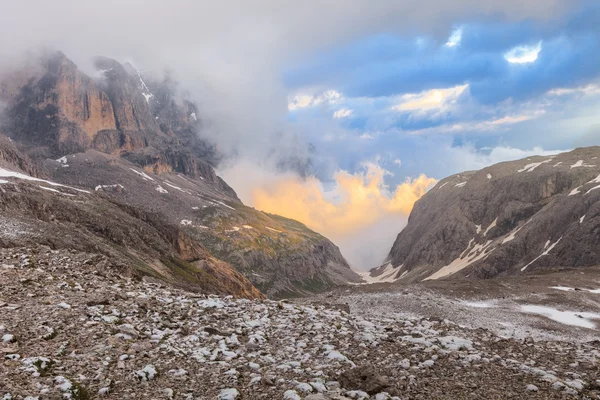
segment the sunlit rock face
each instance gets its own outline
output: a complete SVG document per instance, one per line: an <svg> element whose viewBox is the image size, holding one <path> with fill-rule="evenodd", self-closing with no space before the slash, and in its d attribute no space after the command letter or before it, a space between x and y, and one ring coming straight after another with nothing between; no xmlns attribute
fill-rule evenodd
<svg viewBox="0 0 600 400"><path fill-rule="evenodd" d="M86 75L62 53L53 53L44 57L33 67L0 77L0 95L6 108L1 122L0 166L5 172L0 189L4 194L0 207L8 225L22 227L17 232L40 232L36 235L0 236L0 244L13 246L43 242L61 248L100 249L134 270L184 286L247 297L261 296L261 292L273 297L292 296L324 290L334 286L360 280L332 242L296 221L261 212L243 205L232 188L213 169L221 156L214 145L200 138L202 124L200 112L193 103L180 97L169 77L147 78L132 66L107 58L98 58L95 63L98 72L94 77Z"/></svg>

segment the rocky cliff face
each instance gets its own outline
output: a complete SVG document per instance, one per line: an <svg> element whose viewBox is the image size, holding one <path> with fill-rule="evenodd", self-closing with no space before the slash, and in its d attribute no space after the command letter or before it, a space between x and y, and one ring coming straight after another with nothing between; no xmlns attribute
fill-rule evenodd
<svg viewBox="0 0 600 400"><path fill-rule="evenodd" d="M371 271L371 277L388 280L416 281L456 277L489 278L500 275L525 274L532 271L556 267L586 267L600 264L600 147L588 147L550 157L532 157L522 160L497 164L479 171L461 173L442 180L415 204L407 226L398 236L384 265Z"/></svg>
<svg viewBox="0 0 600 400"><path fill-rule="evenodd" d="M168 77L162 80L147 79L129 64L122 65L112 59L100 58L95 61L101 77L92 78L84 74L60 52L45 58L37 68L20 72L16 78L0 83L0 95L7 106L1 127L9 137L0 142L0 167L53 182L43 188L22 176L19 184L13 187L15 176L7 176L7 187L0 186L4 193L10 194L0 206L25 231L35 231L36 224L52 223L38 241L56 247L76 248L86 252L102 241L104 254L113 253L115 245L146 272L183 271L177 279L200 285L199 269L217 277L211 286L220 290L232 290L250 297L258 294L247 279L270 296L292 296L358 280L334 245L328 240L294 221L268 215L243 205L231 187L216 174L211 164L218 162L219 156L214 146L199 138L198 132L202 128L199 111L193 103L178 98L172 82ZM52 237L55 222L64 228L66 223L84 237L91 231L92 237L79 243L69 232ZM14 240L0 239L0 245L16 246L26 235ZM81 189L90 192L82 202ZM194 262L191 278L189 262Z"/></svg>

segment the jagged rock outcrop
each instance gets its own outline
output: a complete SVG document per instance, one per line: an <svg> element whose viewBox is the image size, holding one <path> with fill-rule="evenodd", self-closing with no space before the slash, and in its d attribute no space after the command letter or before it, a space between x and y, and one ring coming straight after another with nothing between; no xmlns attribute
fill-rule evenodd
<svg viewBox="0 0 600 400"><path fill-rule="evenodd" d="M497 164L481 170L457 174L442 180L415 204L407 225L398 236L384 265L371 271L371 276L392 280L415 281L456 277L487 278L556 267L586 267L600 264L600 147L588 147L550 157L532 157L522 160Z"/></svg>
<svg viewBox="0 0 600 400"><path fill-rule="evenodd" d="M9 83L0 80L0 95L6 104L5 116L0 122L3 132L11 138L0 143L0 159L8 160L3 166L47 181L32 181L20 176L15 187L14 176L8 176L9 186L0 188L12 201L0 202L0 210L12 215L27 232L49 223L40 243L86 251L100 240L106 246L104 253L115 253L111 246L124 249L128 257L152 267L152 260L159 260L158 270L180 271L179 261L170 262L173 252L181 262L194 264L193 285L200 285L197 270L201 269L221 278L224 287L250 297L256 295L243 279L247 279L270 296L291 296L320 290L358 280L358 276L351 270L334 244L299 223L263 213L243 205L232 188L216 174L213 165L220 159L216 147L199 136L202 122L197 108L192 102L179 98L173 81L168 77L162 79L146 78L132 66L106 58L98 58L95 63L100 72L97 79L83 73L61 52L44 57L40 66L19 72ZM84 238L92 231L91 239L78 242L69 231L53 230L55 224L72 226ZM14 246L23 238L8 241L0 236L0 244ZM187 272L178 279L183 282L189 277ZM102 218L107 212L119 217ZM90 192L81 199L81 189ZM237 270L225 271L230 264Z"/></svg>

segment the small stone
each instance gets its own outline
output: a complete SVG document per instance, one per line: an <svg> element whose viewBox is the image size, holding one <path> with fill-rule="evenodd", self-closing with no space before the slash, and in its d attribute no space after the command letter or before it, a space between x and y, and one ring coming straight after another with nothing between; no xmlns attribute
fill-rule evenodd
<svg viewBox="0 0 600 400"><path fill-rule="evenodd" d="M532 384L530 384L526 386L526 391L531 392L538 392L538 387Z"/></svg>

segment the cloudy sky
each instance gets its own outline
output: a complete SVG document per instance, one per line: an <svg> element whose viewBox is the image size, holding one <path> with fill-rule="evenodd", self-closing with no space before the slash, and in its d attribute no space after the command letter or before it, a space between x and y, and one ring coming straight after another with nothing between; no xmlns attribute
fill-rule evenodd
<svg viewBox="0 0 600 400"><path fill-rule="evenodd" d="M100 54L135 63L141 70L156 71L168 67L175 72L187 94L199 103L207 135L232 157L219 171L249 205L298 219L334 240L354 266L365 268L379 263L404 225L413 203L437 180L460 171L481 168L492 163L600 143L600 4L591 0L309 0L298 2L275 0L240 1L144 0L116 1L27 0L5 4L0 20L0 59L9 60L24 50L48 46L62 50L86 70L92 57ZM312 159L312 176L305 178L273 168L274 161L292 156Z"/></svg>

